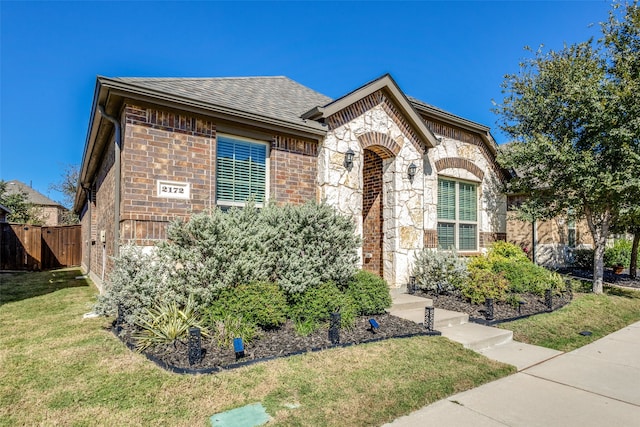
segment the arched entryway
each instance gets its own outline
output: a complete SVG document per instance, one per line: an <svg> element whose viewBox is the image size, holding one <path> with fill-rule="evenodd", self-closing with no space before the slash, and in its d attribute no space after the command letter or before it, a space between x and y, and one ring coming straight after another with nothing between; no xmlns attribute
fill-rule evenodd
<svg viewBox="0 0 640 427"><path fill-rule="evenodd" d="M375 151L368 149L364 149L363 177L363 269L373 273L384 278L383 262L384 224L383 207L383 159Z"/></svg>

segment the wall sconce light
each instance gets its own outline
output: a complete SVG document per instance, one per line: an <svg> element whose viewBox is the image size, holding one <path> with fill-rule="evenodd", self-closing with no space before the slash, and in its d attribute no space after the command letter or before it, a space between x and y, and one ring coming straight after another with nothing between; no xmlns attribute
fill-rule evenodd
<svg viewBox="0 0 640 427"><path fill-rule="evenodd" d="M352 169L353 165L353 161L355 153L349 148L345 153L344 165L346 169L350 171Z"/></svg>
<svg viewBox="0 0 640 427"><path fill-rule="evenodd" d="M411 182L413 182L413 180L416 174L417 170L417 167L413 162L409 165L408 170L408 177Z"/></svg>

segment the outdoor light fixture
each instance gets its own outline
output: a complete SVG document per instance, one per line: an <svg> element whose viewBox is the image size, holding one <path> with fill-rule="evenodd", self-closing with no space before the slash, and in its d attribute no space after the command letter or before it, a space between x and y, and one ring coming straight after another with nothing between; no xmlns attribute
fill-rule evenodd
<svg viewBox="0 0 640 427"><path fill-rule="evenodd" d="M330 322L329 333L328 333L331 344L336 345L340 343L340 331L339 329L341 321L341 315L338 311L330 314Z"/></svg>
<svg viewBox="0 0 640 427"><path fill-rule="evenodd" d="M371 325L370 331L375 334L376 332L379 328L380 327L376 320L374 318L370 318L372 319L369 319L370 327Z"/></svg>
<svg viewBox="0 0 640 427"><path fill-rule="evenodd" d="M201 338L201 330L196 327L190 327L189 330L188 353L189 364L192 365L200 361L202 357Z"/></svg>
<svg viewBox="0 0 640 427"><path fill-rule="evenodd" d="M417 167L413 162L409 165L408 170L408 177L411 182L413 182L413 180L416 174L417 170Z"/></svg>
<svg viewBox="0 0 640 427"><path fill-rule="evenodd" d="M416 288L416 276L410 276L409 280L408 293L412 295L415 294Z"/></svg>
<svg viewBox="0 0 640 427"><path fill-rule="evenodd" d="M553 310L553 297L551 289L547 289L545 292L545 305L546 307L548 312L554 311Z"/></svg>
<svg viewBox="0 0 640 427"><path fill-rule="evenodd" d="M426 335L441 335L441 332L434 329L435 323L435 308L432 306L426 306L425 309L424 322L424 326L426 329Z"/></svg>
<svg viewBox="0 0 640 427"><path fill-rule="evenodd" d="M352 169L353 165L353 161L355 153L349 148L345 153L344 165L346 169L350 171Z"/></svg>
<svg viewBox="0 0 640 427"><path fill-rule="evenodd" d="M233 341L233 346L235 354L237 360L245 356L245 352L244 345L242 338L234 338Z"/></svg>
<svg viewBox="0 0 640 427"><path fill-rule="evenodd" d="M492 298L486 298L485 303L486 308L485 313L485 317L487 321L493 321L494 319L494 299Z"/></svg>

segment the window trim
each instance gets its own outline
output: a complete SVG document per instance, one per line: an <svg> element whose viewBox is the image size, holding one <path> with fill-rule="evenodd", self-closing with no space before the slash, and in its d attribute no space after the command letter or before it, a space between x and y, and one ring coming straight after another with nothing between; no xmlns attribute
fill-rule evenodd
<svg viewBox="0 0 640 427"><path fill-rule="evenodd" d="M265 154L265 193L263 202L255 202L255 206L259 208L263 207L268 203L270 194L270 156L271 146L270 142L228 133L218 132L215 137L215 169L214 173L215 183L214 200L215 198L215 206L228 208L233 207L242 207L246 206L246 202L218 200L218 175L219 171L218 166L219 138L225 138L242 142L263 145L266 147Z"/></svg>
<svg viewBox="0 0 640 427"><path fill-rule="evenodd" d="M447 251L454 250L459 253L477 253L480 249L480 201L480 188L481 184L477 182L446 176L438 176L437 180L436 201L436 212L438 207L440 191L440 181L447 181L455 183L454 192L454 215L455 219L442 219L436 214L436 231L440 223L447 224L454 224L454 244L452 249L441 248L438 241L438 249ZM460 183L474 186L476 195L476 221L460 220L460 189ZM460 237L459 226L462 224L475 225L475 248L462 250L459 248L460 244Z"/></svg>

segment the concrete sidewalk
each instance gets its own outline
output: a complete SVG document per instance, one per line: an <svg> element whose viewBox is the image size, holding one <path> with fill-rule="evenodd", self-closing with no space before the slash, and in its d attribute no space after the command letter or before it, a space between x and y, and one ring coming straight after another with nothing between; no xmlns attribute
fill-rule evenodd
<svg viewBox="0 0 640 427"><path fill-rule="evenodd" d="M584 347L558 356L512 375L437 402L396 420L386 426L401 427L434 425L439 427L472 425L479 426L640 426L640 321Z"/></svg>

